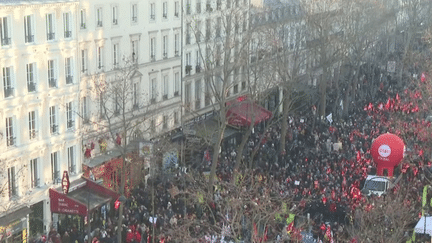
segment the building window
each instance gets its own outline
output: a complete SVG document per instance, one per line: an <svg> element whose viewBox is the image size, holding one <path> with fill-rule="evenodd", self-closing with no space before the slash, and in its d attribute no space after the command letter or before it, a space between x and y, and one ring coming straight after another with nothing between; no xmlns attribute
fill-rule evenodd
<svg viewBox="0 0 432 243"><path fill-rule="evenodd" d="M85 74L87 71L87 50L83 49L82 51L81 49L81 72Z"/></svg>
<svg viewBox="0 0 432 243"><path fill-rule="evenodd" d="M151 61L155 61L156 59L155 55L156 51L156 38L154 37L152 37L150 41L150 45L151 43L150 47L151 51L150 49L150 57Z"/></svg>
<svg viewBox="0 0 432 243"><path fill-rule="evenodd" d="M137 63L138 61L138 53L139 55L138 51L139 51L138 49L139 45L138 40L133 40L135 41L131 41L132 57L132 62Z"/></svg>
<svg viewBox="0 0 432 243"><path fill-rule="evenodd" d="M137 18L138 14L137 16L138 9L138 5L136 4L132 4L132 11L131 9L132 13L132 22L135 23L137 22Z"/></svg>
<svg viewBox="0 0 432 243"><path fill-rule="evenodd" d="M206 41L209 41L211 36L211 21L212 20L208 19L206 21Z"/></svg>
<svg viewBox="0 0 432 243"><path fill-rule="evenodd" d="M51 88L55 88L57 87L57 83L55 77L55 65L54 60L48 60L48 79L49 87Z"/></svg>
<svg viewBox="0 0 432 243"><path fill-rule="evenodd" d="M186 14L189 15L191 14L191 5L190 0L187 0L186 5Z"/></svg>
<svg viewBox="0 0 432 243"><path fill-rule="evenodd" d="M72 59L70 56L69 58L65 58L65 72L66 84L71 84L73 83L72 68L73 64L72 66Z"/></svg>
<svg viewBox="0 0 432 243"><path fill-rule="evenodd" d="M73 103L71 102L67 102L66 105L66 111L67 129L72 129L74 127L73 112Z"/></svg>
<svg viewBox="0 0 432 243"><path fill-rule="evenodd" d="M98 47L97 48L97 68L99 69L103 69L104 65L103 64L103 48L104 47L100 46Z"/></svg>
<svg viewBox="0 0 432 243"><path fill-rule="evenodd" d="M204 103L205 101L205 106L209 106L211 102L211 86L210 79L211 78L207 77L205 79L205 98Z"/></svg>
<svg viewBox="0 0 432 243"><path fill-rule="evenodd" d="M52 180L54 184L60 183L61 182L60 175L60 171L59 160L58 155L59 157L59 152L54 152L52 153L51 154L51 166Z"/></svg>
<svg viewBox="0 0 432 243"><path fill-rule="evenodd" d="M56 108L55 106L51 106L50 108L49 106L50 125L50 133L53 134L58 134L58 128L56 116Z"/></svg>
<svg viewBox="0 0 432 243"><path fill-rule="evenodd" d="M175 77L174 80L174 84L175 88L174 92L174 96L178 96L179 95L180 85L180 76L179 72L176 72L174 76Z"/></svg>
<svg viewBox="0 0 432 243"><path fill-rule="evenodd" d="M37 137L36 122L36 111L30 111L29 114L29 139L31 140L36 138Z"/></svg>
<svg viewBox="0 0 432 243"><path fill-rule="evenodd" d="M189 84L186 84L185 89L185 109L188 110L190 109L191 101L191 83L187 83Z"/></svg>
<svg viewBox="0 0 432 243"><path fill-rule="evenodd" d="M119 44L113 44L113 64L114 68L118 68L119 62Z"/></svg>
<svg viewBox="0 0 432 243"><path fill-rule="evenodd" d="M113 6L112 9L112 23L113 25L117 25L118 23L118 13L117 6Z"/></svg>
<svg viewBox="0 0 432 243"><path fill-rule="evenodd" d="M28 92L35 92L36 90L36 86L34 74L35 72L35 63L28 63L30 64L26 64L26 72L27 84Z"/></svg>
<svg viewBox="0 0 432 243"><path fill-rule="evenodd" d="M175 56L179 56L179 38L180 38L179 34L175 34Z"/></svg>
<svg viewBox="0 0 432 243"><path fill-rule="evenodd" d="M197 13L201 13L201 1L200 0L196 0L196 11Z"/></svg>
<svg viewBox="0 0 432 243"><path fill-rule="evenodd" d="M155 20L155 3L151 3L150 6L150 20Z"/></svg>
<svg viewBox="0 0 432 243"><path fill-rule="evenodd" d="M186 53L186 61L185 59L186 63L185 61L186 65L185 70L186 75L190 75L191 73L192 68L191 61L191 53L189 52L190 53Z"/></svg>
<svg viewBox="0 0 432 243"><path fill-rule="evenodd" d="M53 40L55 39L55 35L54 18L53 14L46 14L46 22L47 38L48 42L49 40Z"/></svg>
<svg viewBox="0 0 432 243"><path fill-rule="evenodd" d="M33 21L33 17L32 15L28 15L24 17L24 23L25 39L25 43L33 43L34 41Z"/></svg>
<svg viewBox="0 0 432 243"><path fill-rule="evenodd" d="M195 32L196 38L196 43L200 43L201 41L201 21L197 21Z"/></svg>
<svg viewBox="0 0 432 243"><path fill-rule="evenodd" d="M72 146L67 148L68 158L68 172L71 173L75 173L77 172L76 169L75 150L75 146Z"/></svg>
<svg viewBox="0 0 432 243"><path fill-rule="evenodd" d="M103 25L103 13L102 9L103 11L102 7L100 7L96 9L96 22L97 20L96 25L98 27L102 27Z"/></svg>
<svg viewBox="0 0 432 243"><path fill-rule="evenodd" d="M176 111L175 110L173 117L174 115L174 124L178 124L179 122L178 116L178 112Z"/></svg>
<svg viewBox="0 0 432 243"><path fill-rule="evenodd" d="M81 9L80 12L80 29L86 29L86 13L85 9Z"/></svg>
<svg viewBox="0 0 432 243"><path fill-rule="evenodd" d="M150 128L152 134L153 132L153 135L156 131L156 126L155 121L153 118L151 121Z"/></svg>
<svg viewBox="0 0 432 243"><path fill-rule="evenodd" d="M175 17L179 17L179 8L180 4L179 6L179 1L176 1L175 4L175 8L174 15Z"/></svg>
<svg viewBox="0 0 432 243"><path fill-rule="evenodd" d="M39 173L38 172L39 170L38 163L39 165L38 160L39 159L35 158L31 160L30 161L30 165L31 183L31 188L34 188L39 187L40 183Z"/></svg>
<svg viewBox="0 0 432 243"><path fill-rule="evenodd" d="M4 67L2 71L3 71L3 78L4 90L4 94L5 98L12 97L14 94L14 89L12 81L11 73L12 69L11 67Z"/></svg>
<svg viewBox="0 0 432 243"><path fill-rule="evenodd" d="M196 82L195 80L195 109L200 109L201 107L200 108L201 94L201 80L197 80Z"/></svg>
<svg viewBox="0 0 432 243"><path fill-rule="evenodd" d="M163 37L163 57L164 59L168 58L168 53L166 52L168 52L167 48L168 50L168 37L169 36L165 35Z"/></svg>
<svg viewBox="0 0 432 243"><path fill-rule="evenodd" d="M88 105L87 97L85 95L82 99L82 113L83 123L87 123L89 122Z"/></svg>
<svg viewBox="0 0 432 243"><path fill-rule="evenodd" d="M164 75L163 78L163 97L165 100L168 99L169 87L168 75Z"/></svg>
<svg viewBox="0 0 432 243"><path fill-rule="evenodd" d="M191 23L187 23L186 26L186 40L185 40L187 45L191 44Z"/></svg>
<svg viewBox="0 0 432 243"><path fill-rule="evenodd" d="M13 118L14 117L7 117L6 120L6 138L7 146L14 146L16 143L16 139L14 135Z"/></svg>
<svg viewBox="0 0 432 243"><path fill-rule="evenodd" d="M151 103L155 103L157 98L157 82L156 78L152 78L151 81Z"/></svg>
<svg viewBox="0 0 432 243"><path fill-rule="evenodd" d="M0 34L1 44L2 46L6 46L11 44L11 40L10 35L11 37L9 22L9 17L2 17L4 18L0 18Z"/></svg>
<svg viewBox="0 0 432 243"><path fill-rule="evenodd" d="M168 117L165 115L163 115L163 129L167 129L168 127Z"/></svg>
<svg viewBox="0 0 432 243"><path fill-rule="evenodd" d="M102 92L100 93L99 94L99 109L100 119L104 119L106 115L105 108L105 100L104 93Z"/></svg>
<svg viewBox="0 0 432 243"><path fill-rule="evenodd" d="M133 86L133 108L138 108L138 83L134 83Z"/></svg>
<svg viewBox="0 0 432 243"><path fill-rule="evenodd" d="M115 91L114 94L114 115L116 115L116 116L120 114L120 110L119 97L119 91Z"/></svg>
<svg viewBox="0 0 432 243"><path fill-rule="evenodd" d="M9 198L10 198L14 197L18 195L17 189L16 177L15 166L8 168L8 182Z"/></svg>
<svg viewBox="0 0 432 243"><path fill-rule="evenodd" d="M167 2L163 2L163 18L166 19L167 19L167 10L168 12L167 7Z"/></svg>
<svg viewBox="0 0 432 243"><path fill-rule="evenodd" d="M71 19L71 14L69 13L65 13L63 14L64 26L64 38L71 38L72 36Z"/></svg>

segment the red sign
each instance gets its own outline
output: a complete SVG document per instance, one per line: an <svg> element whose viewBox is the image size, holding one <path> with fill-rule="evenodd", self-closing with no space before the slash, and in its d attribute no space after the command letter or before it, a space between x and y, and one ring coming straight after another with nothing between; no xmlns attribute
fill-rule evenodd
<svg viewBox="0 0 432 243"><path fill-rule="evenodd" d="M70 184L68 173L69 172L65 171L64 172L62 180L62 189L64 194L68 194L69 190Z"/></svg>
<svg viewBox="0 0 432 243"><path fill-rule="evenodd" d="M386 168L388 172L388 176L392 176L393 174L394 167L400 163L403 158L404 154L405 145L402 139L393 134L387 133L381 135L373 141L371 149L371 154L374 160L377 164L377 175L383 175L383 172Z"/></svg>
<svg viewBox="0 0 432 243"><path fill-rule="evenodd" d="M114 204L115 209L117 210L119 208L120 204L120 203L119 199L117 199Z"/></svg>
<svg viewBox="0 0 432 243"><path fill-rule="evenodd" d="M83 216L87 215L87 207L82 203L70 198L66 195L59 192L53 189L49 189L50 204L51 212L55 213L66 214L80 215Z"/></svg>

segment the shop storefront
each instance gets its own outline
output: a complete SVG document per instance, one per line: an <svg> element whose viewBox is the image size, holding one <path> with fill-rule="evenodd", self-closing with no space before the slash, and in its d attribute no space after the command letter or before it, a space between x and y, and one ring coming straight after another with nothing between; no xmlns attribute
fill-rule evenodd
<svg viewBox="0 0 432 243"><path fill-rule="evenodd" d="M0 243L10 243L21 242L26 243L28 235L27 218L28 214L31 213L31 209L27 207L23 207L6 215L6 216L0 218Z"/></svg>
<svg viewBox="0 0 432 243"><path fill-rule="evenodd" d="M93 229L104 223L111 209L111 205L119 196L117 193L91 180L85 178L81 178L79 183L66 194L55 189L49 189L50 207L52 215L53 227L61 234L65 230L74 228L78 230L83 230L86 226L88 222L87 218L89 214L90 222Z"/></svg>
<svg viewBox="0 0 432 243"><path fill-rule="evenodd" d="M101 154L92 158L87 160L83 165L84 177L93 180L102 180L102 182L105 187L115 191L119 191L119 187L121 180L121 174L120 172L123 165L122 160L123 162L120 152L113 151L108 154ZM133 166L129 163L126 165L125 176L126 177L125 194L127 197L129 194L131 189L141 182L141 178L142 168L139 168L139 166L144 167L140 157L135 153L130 153L126 156L133 157L132 161L134 161Z"/></svg>

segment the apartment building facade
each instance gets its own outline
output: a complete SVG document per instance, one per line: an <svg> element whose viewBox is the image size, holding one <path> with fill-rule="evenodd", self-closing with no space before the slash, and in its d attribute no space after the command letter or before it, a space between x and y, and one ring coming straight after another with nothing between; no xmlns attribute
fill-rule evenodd
<svg viewBox="0 0 432 243"><path fill-rule="evenodd" d="M5 169L1 174L1 201L3 206L0 211L0 239L12 242L37 232L44 233L63 219L50 211L50 199L48 193L49 188L59 188L63 171L69 171L71 185L77 184L83 172L81 167L105 152L96 147L89 158L85 156L85 146L93 141L97 141L101 133L100 125L104 123L98 96L94 91L95 77L101 77L108 82L115 82L124 69L134 70L126 78L131 82L132 108L142 124L140 137L148 139L180 126L181 110L181 1L112 1L47 0L36 2L20 1L0 2L1 56L0 60L3 89L1 95L1 151L0 163Z"/></svg>
<svg viewBox="0 0 432 243"><path fill-rule="evenodd" d="M218 109L218 102L216 97L225 92L228 99L247 92L245 76L240 74L246 72L246 62L242 62L239 57L239 50L247 46L249 41L244 38L248 30L249 23L248 21L250 2L249 0L183 0L183 37L182 66L182 78L183 122L187 122L191 120L212 112Z"/></svg>
<svg viewBox="0 0 432 243"><path fill-rule="evenodd" d="M0 126L1 130L0 163L3 169L1 173L0 220L1 224L0 235L5 242L24 242L30 226L41 231L47 230L50 222L49 203L47 199L47 188L60 183L62 171L68 171L72 179L79 175L81 163L80 138L74 112L78 105L79 77L76 73L77 69L77 45L76 12L78 8L78 1L42 1L36 4L26 1L0 2L1 55L0 62L3 89L0 95L1 118Z"/></svg>

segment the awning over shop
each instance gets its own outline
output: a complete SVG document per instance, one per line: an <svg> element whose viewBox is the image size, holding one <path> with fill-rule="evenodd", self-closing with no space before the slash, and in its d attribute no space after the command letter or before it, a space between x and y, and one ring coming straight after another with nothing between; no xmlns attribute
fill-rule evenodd
<svg viewBox="0 0 432 243"><path fill-rule="evenodd" d="M227 117L229 125L238 126L250 126L254 119L254 126L262 122L271 118L272 113L264 108L258 105L252 101L246 98L242 98L228 103L229 109L227 112Z"/></svg>
<svg viewBox="0 0 432 243"><path fill-rule="evenodd" d="M7 226L14 222L15 221L20 220L20 219L25 217L29 214L31 213L31 209L28 207L24 207L15 211L11 210L7 215L0 217L0 226Z"/></svg>
<svg viewBox="0 0 432 243"><path fill-rule="evenodd" d="M209 143L213 143L217 142L217 135L220 128L220 126L217 120L213 118L212 118L194 126L195 135L198 137L206 139ZM223 138L225 139L230 137L240 132L236 129L230 127L226 127L225 130Z"/></svg>
<svg viewBox="0 0 432 243"><path fill-rule="evenodd" d="M120 196L117 193L98 184L93 181L83 178L86 182L86 185L67 194L64 194L54 189L49 189L51 212L55 213L68 214L87 216L87 208L91 211L96 208Z"/></svg>

